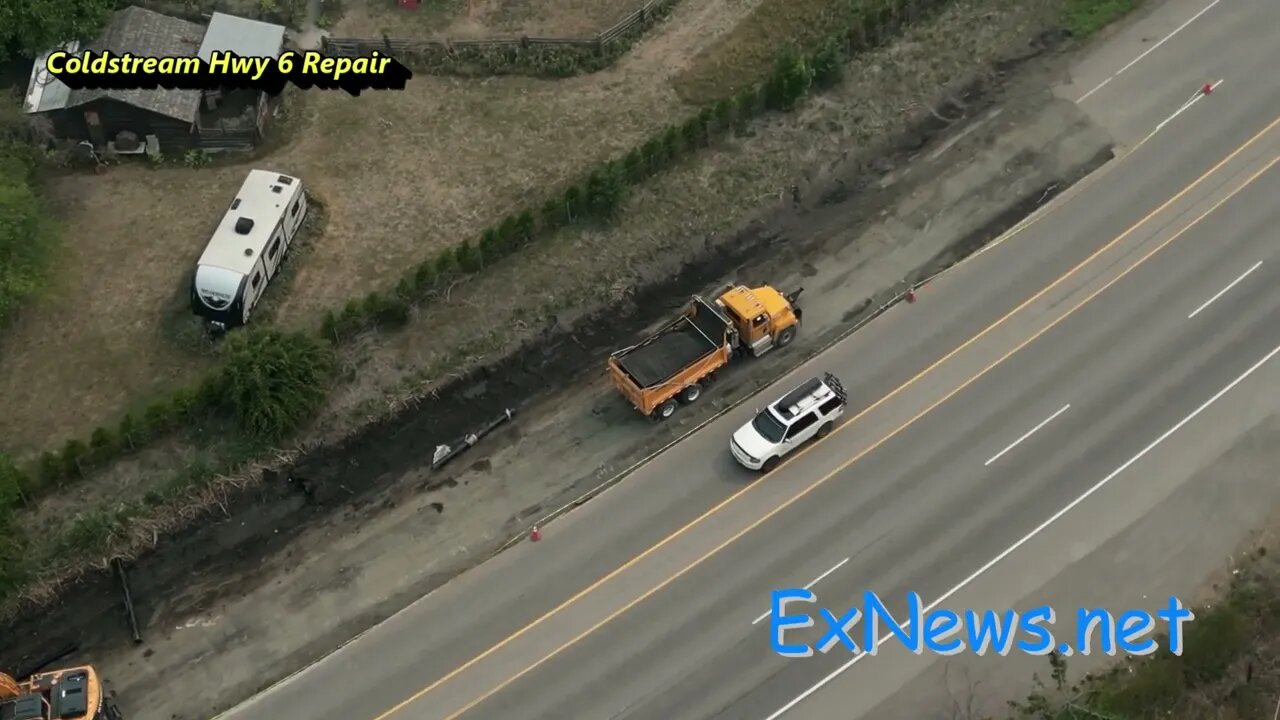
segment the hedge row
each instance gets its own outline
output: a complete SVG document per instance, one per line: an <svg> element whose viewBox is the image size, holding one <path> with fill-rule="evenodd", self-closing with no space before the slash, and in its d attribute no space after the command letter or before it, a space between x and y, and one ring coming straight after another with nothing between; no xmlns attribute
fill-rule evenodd
<svg viewBox="0 0 1280 720"><path fill-rule="evenodd" d="M233 421L245 438L255 441L280 440L300 425L324 400L332 367L331 348L308 335L256 328L230 337L222 350L224 362L201 382L178 390L136 412L127 413L115 427L97 427L87 440L69 439L59 451L44 451L32 468L22 469L0 455L0 516L6 505L21 502L37 491L60 487L83 476L91 469L136 452L146 444L183 427L197 427L220 418Z"/></svg>
<svg viewBox="0 0 1280 720"><path fill-rule="evenodd" d="M785 48L768 79L661 131L620 158L608 162L538 206L510 215L475 238L442 252L407 272L392 290L372 293L324 316L319 335L330 343L340 344L366 329L403 327L413 307L430 301L452 282L482 270L568 226L614 221L631 187L659 173L768 111L790 111L808 94L838 82L848 56L879 44L898 26L921 11L952 0L848 0L861 8L856 22L812 49ZM127 414L115 428L97 428L87 440L72 439L60 451L43 453L36 467L22 475L20 486L27 489L55 487L83 475L89 469L134 451L147 442L216 414L235 419L246 436L262 439L280 439L296 428L325 397L328 382L303 382L299 379L328 377L328 350L303 336L251 330L230 337L225 362L198 385L180 390L137 413ZM288 403L277 398L297 395Z"/></svg>

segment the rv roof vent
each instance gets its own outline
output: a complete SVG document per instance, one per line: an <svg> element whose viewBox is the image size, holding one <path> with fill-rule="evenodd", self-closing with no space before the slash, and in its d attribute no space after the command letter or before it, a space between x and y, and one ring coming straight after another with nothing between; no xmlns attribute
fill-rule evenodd
<svg viewBox="0 0 1280 720"><path fill-rule="evenodd" d="M253 219L246 217L241 217L237 219L235 226L235 230L238 234L247 235L252 229L254 225Z"/></svg>
<svg viewBox="0 0 1280 720"><path fill-rule="evenodd" d="M250 257L254 254L252 248L245 248L244 253L245 257Z"/></svg>
<svg viewBox="0 0 1280 720"><path fill-rule="evenodd" d="M241 202L241 198L235 198L232 203L230 207L232 210L236 209L240 206Z"/></svg>
<svg viewBox="0 0 1280 720"><path fill-rule="evenodd" d="M278 194L282 192L282 187L279 185L273 185L271 189L273 190L271 191Z"/></svg>
<svg viewBox="0 0 1280 720"><path fill-rule="evenodd" d="M289 185L292 184L292 178L287 176L281 175L278 178L278 182L285 185Z"/></svg>

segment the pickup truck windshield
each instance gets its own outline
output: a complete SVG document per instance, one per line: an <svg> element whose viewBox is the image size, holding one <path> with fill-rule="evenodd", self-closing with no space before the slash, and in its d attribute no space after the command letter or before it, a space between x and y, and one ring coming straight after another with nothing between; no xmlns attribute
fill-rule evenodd
<svg viewBox="0 0 1280 720"><path fill-rule="evenodd" d="M766 409L758 414L752 422L753 427L765 438L771 442L776 443L780 442L783 438L786 428Z"/></svg>

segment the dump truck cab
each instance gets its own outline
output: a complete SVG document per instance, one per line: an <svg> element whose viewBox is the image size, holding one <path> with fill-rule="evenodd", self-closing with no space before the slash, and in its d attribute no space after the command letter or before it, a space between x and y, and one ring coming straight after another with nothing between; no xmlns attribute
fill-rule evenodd
<svg viewBox="0 0 1280 720"><path fill-rule="evenodd" d="M730 284L721 290L716 299L716 305L723 309L737 329L741 347L757 357L776 347L785 347L794 339L802 312L795 303L803 288L789 294L784 294L769 285L750 289L744 285Z"/></svg>

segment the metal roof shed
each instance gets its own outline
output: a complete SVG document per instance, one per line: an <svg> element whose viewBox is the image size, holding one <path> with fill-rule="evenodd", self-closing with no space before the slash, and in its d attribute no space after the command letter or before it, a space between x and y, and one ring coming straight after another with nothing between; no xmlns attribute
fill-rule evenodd
<svg viewBox="0 0 1280 720"><path fill-rule="evenodd" d="M281 26L214 11L197 55L207 63L214 51L230 51L242 57L278 57L284 44L285 28Z"/></svg>

